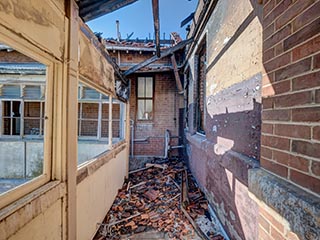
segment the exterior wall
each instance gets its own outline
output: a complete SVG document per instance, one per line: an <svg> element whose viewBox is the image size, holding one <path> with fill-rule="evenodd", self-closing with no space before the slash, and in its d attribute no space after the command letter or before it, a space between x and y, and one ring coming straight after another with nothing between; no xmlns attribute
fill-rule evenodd
<svg viewBox="0 0 320 240"><path fill-rule="evenodd" d="M159 157L164 156L164 136L166 128L170 131L172 136L178 136L179 124L179 96L176 91L176 85L173 73L157 73L147 76L154 76L154 98L153 105L154 109L153 120L137 120L137 100L136 95L137 87L136 82L139 75L134 75L131 79L130 119L134 120L134 139L148 139L145 141L134 141L134 156L157 156ZM173 142L178 143L174 139Z"/></svg>
<svg viewBox="0 0 320 240"><path fill-rule="evenodd" d="M262 29L261 22L262 6L255 1L245 0L222 0L217 3L212 13L209 13L210 6L203 7L209 15L207 24L200 20L197 24L204 24L204 29L195 34L196 41L192 46L188 58L189 73L188 86L188 94L187 127L185 131L190 168L229 235L231 239L258 239L258 230L259 206L249 197L248 184L248 169L258 167L260 154L260 137L261 121L260 117L261 105L261 81L263 72L262 57ZM203 43L207 44L205 77L206 82L205 115L205 135L197 134L196 117L198 76L202 76L197 68L199 59L198 53ZM204 15L200 12L203 5L201 2L195 16ZM209 6L216 1L208 1ZM191 29L197 29L194 25Z"/></svg>
<svg viewBox="0 0 320 240"><path fill-rule="evenodd" d="M320 48L320 34L319 30L320 16L320 2L299 0L295 1L270 1L264 1L263 38L263 61L266 73L263 77L262 102L261 169L250 172L250 190L255 194L253 198L260 206L260 222L259 227L260 239L320 239L319 213L320 175L319 167L320 163L319 121L320 121L319 109L320 68L319 64Z"/></svg>
<svg viewBox="0 0 320 240"><path fill-rule="evenodd" d="M262 140L262 150L261 163L262 167L287 180L320 195L320 152L319 123L320 119L319 108L320 78L320 69L317 65L317 56L320 56L320 37L319 26L320 20L319 15L320 1L304 1L298 0L293 3L285 1L275 6L274 0L264 4L264 64L267 73L264 77L263 87Z"/></svg>
<svg viewBox="0 0 320 240"><path fill-rule="evenodd" d="M92 239L98 229L97 224L102 222L106 214L111 206L118 191L122 186L124 179L127 174L127 161L128 153L125 145L123 144L113 150L114 151L99 157L95 162L92 162L80 168L78 172L77 197L77 240L83 240Z"/></svg>

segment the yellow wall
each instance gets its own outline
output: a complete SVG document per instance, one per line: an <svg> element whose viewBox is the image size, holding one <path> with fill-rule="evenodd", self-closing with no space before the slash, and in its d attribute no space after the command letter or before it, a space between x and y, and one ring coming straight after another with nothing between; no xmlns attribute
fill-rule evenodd
<svg viewBox="0 0 320 240"><path fill-rule="evenodd" d="M126 171L127 167L127 150L122 148L122 151L113 158L109 160L102 166L99 169L95 170L90 169L90 164L82 168L88 168L88 176L77 185L77 240L87 240L92 238L97 229L97 224L102 222L107 212L111 206L118 191L122 186L125 177L127 173ZM96 172L89 173L94 170Z"/></svg>

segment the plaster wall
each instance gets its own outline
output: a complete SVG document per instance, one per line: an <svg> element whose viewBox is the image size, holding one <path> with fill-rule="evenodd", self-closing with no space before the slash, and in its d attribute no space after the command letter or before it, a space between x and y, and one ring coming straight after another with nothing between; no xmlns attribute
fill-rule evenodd
<svg viewBox="0 0 320 240"><path fill-rule="evenodd" d="M94 172L90 166L90 164L81 168L88 168L88 176L80 182L77 186L77 240L83 240L92 239L97 230L97 224L102 222L106 213L111 206L118 191L122 186L124 179L127 174L127 164L128 154L127 149L123 148L115 157L111 157L106 163Z"/></svg>

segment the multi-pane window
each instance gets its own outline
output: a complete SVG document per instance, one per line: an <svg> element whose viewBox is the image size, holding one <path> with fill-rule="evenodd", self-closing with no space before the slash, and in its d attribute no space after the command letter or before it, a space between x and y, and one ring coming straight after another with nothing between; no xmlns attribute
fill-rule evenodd
<svg viewBox="0 0 320 240"><path fill-rule="evenodd" d="M3 44L0 50L2 56L6 56L6 62L0 62L0 148L0 202L9 202L36 188L40 183L43 184L49 181L51 177L50 172L52 138L46 135L50 130L51 123L45 128L45 120L51 122L52 118L51 112L45 112L47 104L52 105L52 99L53 90L46 92L46 86L53 87L52 77L46 75L47 66L28 58L30 62L17 62L17 59L25 59L26 56ZM24 190L20 192L20 184L21 186ZM16 57L20 54L21 58Z"/></svg>
<svg viewBox="0 0 320 240"><path fill-rule="evenodd" d="M137 116L138 120L152 120L153 118L153 93L154 95L153 86L153 78L151 77L138 77L137 86L137 108L138 106L137 112Z"/></svg>
<svg viewBox="0 0 320 240"><path fill-rule="evenodd" d="M94 159L102 153L112 148L112 144L116 143L125 138L125 104L118 100L97 91L80 83L79 86L78 115L78 166L81 166Z"/></svg>

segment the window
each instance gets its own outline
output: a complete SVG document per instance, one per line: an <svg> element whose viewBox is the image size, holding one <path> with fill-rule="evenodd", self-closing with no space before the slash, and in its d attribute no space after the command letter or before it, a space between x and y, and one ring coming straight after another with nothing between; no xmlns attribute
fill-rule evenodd
<svg viewBox="0 0 320 240"><path fill-rule="evenodd" d="M52 99L52 89L46 93L46 86L53 86L52 79L47 78L47 66L28 57L28 62L18 62L18 60L25 59L26 56L4 44L0 44L1 55L6 57L6 62L0 62L0 154L0 193L1 203L10 203L14 198L16 199L36 188L36 187L49 181L51 177L50 165L51 161L50 157L51 151L51 140L46 133L51 130L46 128L45 120L45 116L52 117L50 112L45 113L47 99ZM14 191L16 194L9 194ZM43 58L47 63L49 61Z"/></svg>
<svg viewBox="0 0 320 240"><path fill-rule="evenodd" d="M202 134L205 134L205 114L206 92L206 79L205 81L206 75L206 47L205 43L203 43L200 48L197 55L198 59L197 64L197 68L195 68L199 71L197 73L196 90L196 103L197 105L195 113L196 125L196 131Z"/></svg>
<svg viewBox="0 0 320 240"><path fill-rule="evenodd" d="M137 113L138 117L137 115L138 120L152 120L153 118L153 78L151 77L138 77L137 88L137 107L138 105Z"/></svg>
<svg viewBox="0 0 320 240"><path fill-rule="evenodd" d="M93 159L100 154L112 148L112 144L116 143L125 138L125 104L120 101L109 96L101 93L81 83L80 82L78 96L79 100L78 105L78 149L78 165L82 164Z"/></svg>
<svg viewBox="0 0 320 240"><path fill-rule="evenodd" d="M2 135L11 135L9 136L16 135L20 135L21 133L21 101L2 101L2 128Z"/></svg>

